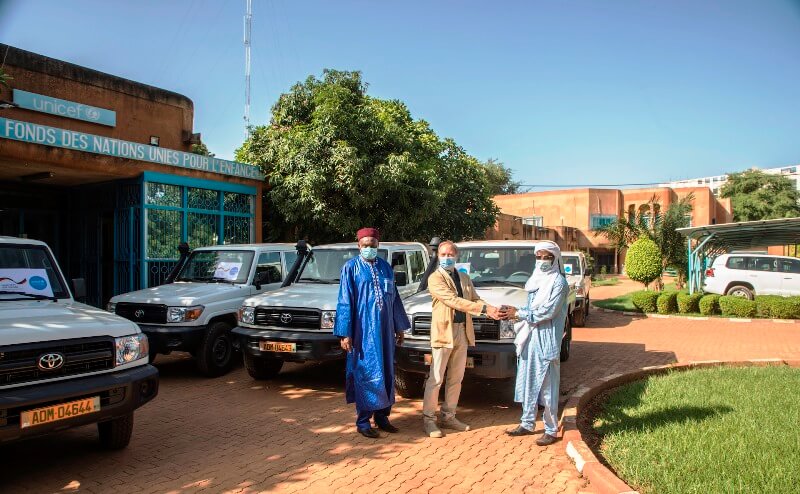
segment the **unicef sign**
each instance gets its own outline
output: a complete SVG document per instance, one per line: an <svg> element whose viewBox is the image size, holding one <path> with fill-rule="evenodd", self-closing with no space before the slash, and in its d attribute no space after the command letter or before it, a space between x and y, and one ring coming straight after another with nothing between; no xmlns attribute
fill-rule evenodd
<svg viewBox="0 0 800 494"><path fill-rule="evenodd" d="M113 127L116 125L116 114L114 111L60 99L29 92L15 89L13 91L13 101L21 108L90 122Z"/></svg>

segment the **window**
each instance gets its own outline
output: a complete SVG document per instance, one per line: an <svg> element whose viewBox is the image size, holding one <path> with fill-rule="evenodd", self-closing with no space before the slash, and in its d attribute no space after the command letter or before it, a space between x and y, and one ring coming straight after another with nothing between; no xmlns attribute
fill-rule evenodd
<svg viewBox="0 0 800 494"><path fill-rule="evenodd" d="M735 257L729 257L726 263L726 268L731 269L742 270L746 269L747 262L746 264L746 258L739 256Z"/></svg>
<svg viewBox="0 0 800 494"><path fill-rule="evenodd" d="M424 254L419 251L408 252L409 256L409 263L411 274L411 282L420 282L425 270L424 258Z"/></svg>
<svg viewBox="0 0 800 494"><path fill-rule="evenodd" d="M748 259L748 270L756 271L771 272L777 271L777 259L773 258L763 257L752 257Z"/></svg>
<svg viewBox="0 0 800 494"><path fill-rule="evenodd" d="M578 276L582 273L581 264L577 256L565 256L562 258L564 270L566 275L574 275Z"/></svg>
<svg viewBox="0 0 800 494"><path fill-rule="evenodd" d="M45 247L36 245L2 244L0 247L0 269L17 270L24 272L27 270L44 270L48 278L54 296L58 298L66 298L68 294L57 271L54 263ZM33 279L31 275L36 276L36 271L25 276L29 279ZM0 289L0 293L5 290Z"/></svg>
<svg viewBox="0 0 800 494"><path fill-rule="evenodd" d="M404 273L408 276L408 265L406 261L406 257L405 252L394 252L392 255L392 259L391 264L392 270L396 273Z"/></svg>
<svg viewBox="0 0 800 494"><path fill-rule="evenodd" d="M523 225L527 225L539 227L543 227L543 217L541 216L530 216L532 217L523 218L522 221Z"/></svg>
<svg viewBox="0 0 800 494"><path fill-rule="evenodd" d="M782 259L781 262L781 271L785 273L789 273L800 274L800 260L796 259Z"/></svg>
<svg viewBox="0 0 800 494"><path fill-rule="evenodd" d="M618 218L614 215L591 215L590 222L590 229L595 230L612 223Z"/></svg>
<svg viewBox="0 0 800 494"><path fill-rule="evenodd" d="M283 278L283 270L281 262L281 256L280 252L264 252L259 255L258 262L256 268L256 277L260 277L263 284L276 283L281 282Z"/></svg>

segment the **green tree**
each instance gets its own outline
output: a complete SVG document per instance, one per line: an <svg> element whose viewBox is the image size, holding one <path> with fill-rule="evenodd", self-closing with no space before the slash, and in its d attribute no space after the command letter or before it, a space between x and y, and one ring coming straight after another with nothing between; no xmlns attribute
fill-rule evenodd
<svg viewBox="0 0 800 494"><path fill-rule="evenodd" d="M0 70L0 86L4 86L8 88L9 86L8 81L13 80L13 77L12 77L5 72L1 67Z"/></svg>
<svg viewBox="0 0 800 494"><path fill-rule="evenodd" d="M483 165L486 170L490 187L490 193L494 195L517 194L519 191L521 183L513 180L513 173L511 169L506 167L500 162L493 158L489 158Z"/></svg>
<svg viewBox="0 0 800 494"><path fill-rule="evenodd" d="M205 143L201 142L198 144L192 144L190 150L191 153L210 157L214 157L216 154L211 153Z"/></svg>
<svg viewBox="0 0 800 494"><path fill-rule="evenodd" d="M800 216L799 196L795 183L782 175L767 174L759 170L748 170L743 172L730 174L727 181L721 190L721 197L730 198L734 216L734 221L750 221L783 218Z"/></svg>
<svg viewBox="0 0 800 494"><path fill-rule="evenodd" d="M638 238L639 230L635 223L624 217L619 217L610 223L601 226L594 230L594 235L603 237L608 240L615 252L614 263L614 272L619 273L618 259L621 251L626 248Z"/></svg>
<svg viewBox="0 0 800 494"><path fill-rule="evenodd" d="M658 246L653 240L648 237L641 237L630 245L626 255L626 272L629 278L633 280L644 284L646 289L651 282L656 280L661 276L663 267L661 253Z"/></svg>
<svg viewBox="0 0 800 494"><path fill-rule="evenodd" d="M457 239L479 237L494 223L498 209L491 199L489 174L484 166L450 139L440 139L425 121L413 119L405 104L396 100L384 100L368 96L360 73L325 70L321 80L312 76L281 96L273 108L270 125L254 127L250 137L236 152L236 159L261 166L267 178L269 190L265 195L265 219L270 238L307 238L315 242L351 240L358 227L368 225L380 228L385 239L427 239L434 235Z"/></svg>

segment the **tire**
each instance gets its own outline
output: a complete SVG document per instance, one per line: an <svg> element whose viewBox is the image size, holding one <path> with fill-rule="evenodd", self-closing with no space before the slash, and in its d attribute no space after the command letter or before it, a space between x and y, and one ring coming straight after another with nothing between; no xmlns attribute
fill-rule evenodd
<svg viewBox="0 0 800 494"><path fill-rule="evenodd" d="M196 353L198 370L207 377L217 377L225 374L230 371L233 364L233 355L234 351L232 343L231 327L227 323L219 321L210 325Z"/></svg>
<svg viewBox="0 0 800 494"><path fill-rule="evenodd" d="M132 434L134 421L133 418L133 411L127 415L110 421L97 423L100 443L105 449L114 450L123 449L129 444Z"/></svg>
<svg viewBox="0 0 800 494"><path fill-rule="evenodd" d="M586 312L584 308L582 308L578 311L574 311L573 314L574 319L573 324L576 327L581 327L585 326Z"/></svg>
<svg viewBox="0 0 800 494"><path fill-rule="evenodd" d="M149 353L148 356L148 362L149 364L153 364L157 356L157 353Z"/></svg>
<svg viewBox="0 0 800 494"><path fill-rule="evenodd" d="M752 289L742 285L733 285L727 290L726 295L732 296L736 296L748 299L749 300L754 300L754 294Z"/></svg>
<svg viewBox="0 0 800 494"><path fill-rule="evenodd" d="M400 369L396 369L395 376L395 388L400 395L406 398L419 398L423 396L424 392L425 381L421 374L404 371Z"/></svg>
<svg viewBox="0 0 800 494"><path fill-rule="evenodd" d="M589 295L587 295L585 307L585 313L584 317L585 319L588 318L590 310L590 300L588 296Z"/></svg>
<svg viewBox="0 0 800 494"><path fill-rule="evenodd" d="M571 331L572 327L570 317L567 317L565 324L564 336L562 339L560 353L560 361L564 362L568 360L570 356L572 333Z"/></svg>
<svg viewBox="0 0 800 494"><path fill-rule="evenodd" d="M278 375L283 365L283 360L275 358L255 357L244 352L244 365L248 373L253 379L260 380L272 379Z"/></svg>

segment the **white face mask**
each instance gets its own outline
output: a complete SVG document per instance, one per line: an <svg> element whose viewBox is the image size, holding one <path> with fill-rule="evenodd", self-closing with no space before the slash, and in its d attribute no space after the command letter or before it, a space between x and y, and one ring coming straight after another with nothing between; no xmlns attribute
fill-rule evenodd
<svg viewBox="0 0 800 494"><path fill-rule="evenodd" d="M545 272L549 271L552 267L553 262L549 260L537 260L536 263L535 269L539 271Z"/></svg>

